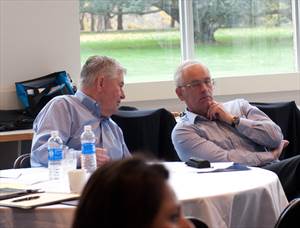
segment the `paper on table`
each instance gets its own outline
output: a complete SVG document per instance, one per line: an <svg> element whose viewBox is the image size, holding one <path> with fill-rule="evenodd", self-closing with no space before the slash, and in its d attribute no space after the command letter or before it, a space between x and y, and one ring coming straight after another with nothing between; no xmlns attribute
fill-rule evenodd
<svg viewBox="0 0 300 228"><path fill-rule="evenodd" d="M21 183L13 182L1 182L0 184L0 188L12 188L23 189L27 188L27 185Z"/></svg>
<svg viewBox="0 0 300 228"><path fill-rule="evenodd" d="M243 171L250 170L250 168L245 165L237 163L233 163L232 165L224 168L217 168L209 170L205 169L202 170L197 172L198 173L205 173L222 172L226 172L239 171Z"/></svg>
<svg viewBox="0 0 300 228"><path fill-rule="evenodd" d="M22 174L22 172L18 170L0 170L0 178L11 178L15 179L19 178Z"/></svg>

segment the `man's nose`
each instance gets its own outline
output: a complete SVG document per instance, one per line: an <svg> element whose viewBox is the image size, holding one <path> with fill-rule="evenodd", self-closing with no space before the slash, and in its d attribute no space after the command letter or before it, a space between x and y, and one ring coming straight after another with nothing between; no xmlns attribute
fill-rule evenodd
<svg viewBox="0 0 300 228"><path fill-rule="evenodd" d="M125 94L123 89L121 89L121 94L120 98L123 99L125 99Z"/></svg>
<svg viewBox="0 0 300 228"><path fill-rule="evenodd" d="M209 88L209 86L203 82L201 82L200 84L199 82L198 88L202 91L207 91Z"/></svg>

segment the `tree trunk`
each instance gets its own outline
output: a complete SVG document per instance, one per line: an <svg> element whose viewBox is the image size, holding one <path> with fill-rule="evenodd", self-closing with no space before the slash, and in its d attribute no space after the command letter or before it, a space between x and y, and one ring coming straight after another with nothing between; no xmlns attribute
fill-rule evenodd
<svg viewBox="0 0 300 228"><path fill-rule="evenodd" d="M81 13L80 16L80 31L84 31L84 23L85 13Z"/></svg>
<svg viewBox="0 0 300 228"><path fill-rule="evenodd" d="M250 15L249 13L250 21L250 27L256 27L256 15L255 17L256 13L256 10L257 6L256 6L254 1L251 0L250 5L251 9L250 7Z"/></svg>
<svg viewBox="0 0 300 228"><path fill-rule="evenodd" d="M205 43L213 43L216 41L214 37L214 32L217 30L218 26L213 24L211 24L207 23L203 21L197 26L195 26L194 34L195 42L198 43L200 42Z"/></svg>
<svg viewBox="0 0 300 228"><path fill-rule="evenodd" d="M104 32L105 30L105 22L104 15L98 15L97 24L97 31L100 32Z"/></svg>
<svg viewBox="0 0 300 228"><path fill-rule="evenodd" d="M176 19L178 15L177 16L178 10L178 1L176 0L172 0L171 9L171 15L170 13L171 19L171 23L170 27L172 28L176 27L175 26ZM178 18L177 21L179 22Z"/></svg>
<svg viewBox="0 0 300 228"><path fill-rule="evenodd" d="M90 29L93 33L95 30L95 19L94 14L91 14L91 29Z"/></svg>
<svg viewBox="0 0 300 228"><path fill-rule="evenodd" d="M172 17L171 20L171 22L170 27L173 28L175 27L175 21Z"/></svg>
<svg viewBox="0 0 300 228"><path fill-rule="evenodd" d="M110 16L108 12L104 17L105 30L113 29L112 28L111 21L110 20Z"/></svg>
<svg viewBox="0 0 300 228"><path fill-rule="evenodd" d="M120 7L118 7L117 23L117 30L123 30L123 23L122 12L122 8Z"/></svg>

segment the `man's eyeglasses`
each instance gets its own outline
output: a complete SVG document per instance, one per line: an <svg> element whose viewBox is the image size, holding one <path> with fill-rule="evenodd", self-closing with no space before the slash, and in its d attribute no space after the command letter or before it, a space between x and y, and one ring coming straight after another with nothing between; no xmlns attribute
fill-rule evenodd
<svg viewBox="0 0 300 228"><path fill-rule="evenodd" d="M188 88L192 88L199 87L200 85L202 86L203 84L209 87L212 87L210 86L214 85L214 80L210 78L205 78L207 79L199 80L195 80L188 83L184 84L180 86L177 87L181 88L184 87Z"/></svg>

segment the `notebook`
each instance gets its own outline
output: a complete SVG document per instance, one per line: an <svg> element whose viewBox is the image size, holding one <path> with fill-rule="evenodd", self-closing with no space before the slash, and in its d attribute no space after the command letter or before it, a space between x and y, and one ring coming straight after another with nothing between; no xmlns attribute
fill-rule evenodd
<svg viewBox="0 0 300 228"><path fill-rule="evenodd" d="M14 207L16 208L27 209L31 209L40 206L55 204L64 201L77 199L79 198L79 194L67 193L63 193L45 192L43 193L38 193L26 195L21 196L3 200L0 200L0 206Z"/></svg>
<svg viewBox="0 0 300 228"><path fill-rule="evenodd" d="M19 188L5 187L1 187L0 190L0 200L7 199L24 195L29 194L35 193L39 192L39 189L23 189Z"/></svg>

